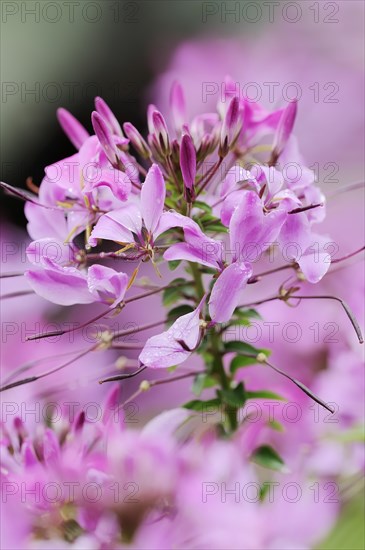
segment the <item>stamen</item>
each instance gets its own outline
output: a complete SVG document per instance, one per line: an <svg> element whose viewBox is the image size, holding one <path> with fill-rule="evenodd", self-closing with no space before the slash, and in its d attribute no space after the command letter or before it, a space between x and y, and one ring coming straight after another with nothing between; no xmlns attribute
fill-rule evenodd
<svg viewBox="0 0 365 550"><path fill-rule="evenodd" d="M277 367L273 365L266 360L261 362L286 378L292 382L307 395L313 400L326 409L332 414L334 415L335 409L325 403L322 399L317 396L307 387L302 383Z"/></svg>
<svg viewBox="0 0 365 550"><path fill-rule="evenodd" d="M118 381L135 377L147 368L146 366L142 366L134 372L129 374L118 375L103 379L99 380L99 384L102 384L106 382Z"/></svg>
<svg viewBox="0 0 365 550"><path fill-rule="evenodd" d="M350 258L356 255L365 250L365 246L364 246L359 249L342 257L342 258L337 259L333 259L331 260L331 264L339 263L340 262Z"/></svg>
<svg viewBox="0 0 365 550"><path fill-rule="evenodd" d="M27 179L26 177L26 184L27 188L31 191L36 195L39 195L39 186L35 185L33 181L32 177L28 177Z"/></svg>
<svg viewBox="0 0 365 550"><path fill-rule="evenodd" d="M14 292L6 294L0 296L0 300L3 300L11 298L23 296L28 295L35 294L34 291L30 290L28 290L24 291Z"/></svg>
<svg viewBox="0 0 365 550"><path fill-rule="evenodd" d="M49 337L60 336L72 332L76 332L86 327L92 323L102 318L116 309L121 306L118 305L114 308L109 308L100 314L95 317L76 327L71 328L62 330L51 331L43 333L38 333L38 334L27 337L26 340L29 341L37 340Z"/></svg>
<svg viewBox="0 0 365 550"><path fill-rule="evenodd" d="M6 278L19 277L24 275L24 272L7 272L9 273L4 273L0 274L0 278Z"/></svg>
<svg viewBox="0 0 365 550"><path fill-rule="evenodd" d="M44 372L39 375L20 380L6 385L0 388L0 392L1 392L23 385L33 382L46 377L65 368L77 360L83 357L89 353L97 348L97 345L93 345L92 347L88 348L78 355L71 360L53 369Z"/></svg>
<svg viewBox="0 0 365 550"><path fill-rule="evenodd" d="M337 297L329 295L315 296L298 296L292 293L299 289L296 287L291 288L283 294L283 292L276 296L274 296L258 301L240 305L239 308L246 308L263 304L272 301L277 300L281 300L286 302L291 298L296 298L299 300L299 304L302 299L329 299L338 301L342 306L352 325L355 331L360 344L364 343L364 341L361 330L356 318L347 303L341 299Z"/></svg>
<svg viewBox="0 0 365 550"><path fill-rule="evenodd" d="M319 207L323 207L324 205L324 203L318 203L316 204L312 204L304 207L300 207L295 209L288 212L288 214L294 214L303 212Z"/></svg>
<svg viewBox="0 0 365 550"><path fill-rule="evenodd" d="M340 303L349 319L355 331L360 344L364 343L364 341L361 330L356 318L347 303L343 300L337 297L329 295L323 295L319 296L293 296L299 300L306 299L329 299L337 301Z"/></svg>

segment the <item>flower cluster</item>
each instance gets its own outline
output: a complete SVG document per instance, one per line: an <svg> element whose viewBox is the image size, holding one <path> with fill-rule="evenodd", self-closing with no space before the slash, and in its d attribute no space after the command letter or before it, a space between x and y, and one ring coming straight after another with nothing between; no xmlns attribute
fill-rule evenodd
<svg viewBox="0 0 365 550"><path fill-rule="evenodd" d="M256 548L290 548L305 543L299 528L303 519L308 517L312 499L309 478L283 479L281 472L263 478L259 472L260 468L249 462L242 451L244 440L251 436L244 432L230 441L218 440L210 425L200 426L200 440L192 436L197 417L183 409L175 409L156 417L139 432L127 429L118 407L118 390L112 390L104 404L104 417L99 423L89 424L81 411L71 424L65 417L56 431L43 425L30 433L18 417L3 433L1 441L2 461L2 479L5 527L2 537L6 548L81 548L85 549L158 548ZM333 523L338 506L335 502L329 506L321 499L316 508L327 516L327 527ZM280 510L289 505L296 506L295 529L290 528ZM321 536L324 529L323 522L309 529L305 538L307 544ZM9 517L15 513L20 527L10 529ZM273 514L282 519L274 523L266 520ZM293 488L301 493L299 498L290 492Z"/></svg>
<svg viewBox="0 0 365 550"><path fill-rule="evenodd" d="M182 85L176 81L171 88L169 113L162 114L154 104L147 107L147 137L128 121L121 125L103 99L97 97L92 117L93 136L66 109L58 109L58 122L78 152L47 167L39 187L29 178L27 191L1 184L9 192L24 199L30 242L26 251L28 266L24 274L27 288L16 295L34 294L58 306L97 305L98 315L70 327L34 333L28 340L46 340L77 332L100 320L103 329L95 332L91 346L36 376L18 377L35 366L27 363L5 378L0 391L13 390L53 374L95 352L123 352L107 379L94 372L100 383L127 380L143 372L147 376L123 404L117 386L103 405L103 419L90 424L82 411L71 421L65 415L53 430L44 424L30 428L18 417L2 426L2 470L6 515L19 509L19 531L5 533L6 547L72 548L294 548L312 545L330 528L338 510L338 502L316 501L322 518L307 537L299 528L305 517L314 518L308 495L296 501L296 518L289 527L283 511L291 501L287 494L274 500L265 482L282 485L300 479L300 491L316 477L332 483L340 471L342 445L336 440L331 450L338 459L318 470L315 455L330 453L323 439L334 436L331 430L313 425L307 416L294 425L288 416L281 422L265 415L254 421L249 407L264 399L276 405L290 399L303 409L310 399L333 415L336 403L349 399L347 395L336 396L336 375L342 388L345 382L327 348L321 351L335 366L318 377L315 362L303 369L278 367L277 359L285 361L285 345L270 359L272 340L255 346L243 338L230 339L228 335L234 327L251 327L261 316L254 308L267 303L294 306L311 299L340 303L359 341L363 341L360 326L348 305L335 295L310 295L308 288L322 280L332 265L359 252L352 252L343 258L333 258L331 242L315 228L325 218L325 198L316 183L314 172L305 165L293 132L298 106L296 100L273 112L238 94L233 79L227 78L215 112L201 113L189 120ZM152 387L193 379L194 399L153 419L137 432L125 428L121 407L147 394ZM166 313L148 323L116 330L110 321L129 314L131 304L161 294ZM340 355L349 359L356 380L361 378L354 344L348 336ZM341 428L360 423L359 407L346 405L347 415L341 411ZM142 342L128 343L122 338L149 330L155 332ZM363 461L355 441L351 465L356 471ZM236 493L229 502L223 489L234 486ZM95 354L94 369L108 363ZM165 369L165 378L153 378L157 369ZM278 283L276 277L285 271L290 275ZM313 454L302 459L310 442ZM128 349L137 353L128 363ZM258 294L263 285L271 294ZM55 361L62 347L53 350ZM329 403L313 392L325 395ZM101 393L93 393L99 403Z"/></svg>
<svg viewBox="0 0 365 550"><path fill-rule="evenodd" d="M102 98L96 98L92 121L95 135L90 136L84 127L66 110L60 108L58 115L61 126L79 152L48 167L37 194L25 194L29 234L34 240L27 249L28 260L35 266L24 273L32 289L40 296L61 305L101 302L114 309L123 307L126 293L130 291L143 263L150 260L159 276L158 266L163 260L173 263L186 260L196 279L206 267L211 270L210 292L200 285L196 298L200 304L193 312L176 320L176 324L158 340L148 343L140 358L145 366L165 367L176 364L198 345L206 327L230 321L247 283L259 281L254 264L276 245L299 279L317 283L330 267L331 257L326 248L326 238L313 232L312 225L324 218L324 197L315 184L313 171L303 166L292 131L297 109L296 101L275 112L268 112L260 105L236 96L233 82L227 78L225 97L220 100L216 113L205 113L187 121L183 89L176 81L171 89L171 111L175 127L169 130L162 114L151 104L148 109L148 135L146 141L131 123L125 123L122 128ZM139 262L131 277L100 262L112 259ZM279 162L300 162L301 172L294 177L280 169ZM150 345L161 349L151 360ZM204 315L205 299L208 304L208 312ZM219 240L215 238L217 232L223 237ZM291 288L282 295L290 296Z"/></svg>

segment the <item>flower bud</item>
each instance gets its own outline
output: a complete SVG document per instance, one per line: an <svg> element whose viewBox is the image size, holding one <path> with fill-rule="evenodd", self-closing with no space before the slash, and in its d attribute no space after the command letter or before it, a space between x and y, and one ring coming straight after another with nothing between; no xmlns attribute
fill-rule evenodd
<svg viewBox="0 0 365 550"><path fill-rule="evenodd" d="M157 107L153 104L149 104L147 110L147 122L149 135L154 133L154 127L153 123L152 116L155 111L157 111Z"/></svg>
<svg viewBox="0 0 365 550"><path fill-rule="evenodd" d="M136 150L143 158L149 158L151 155L151 151L147 143L139 132L132 123L126 122L123 127L125 133Z"/></svg>
<svg viewBox="0 0 365 550"><path fill-rule="evenodd" d="M100 114L110 127L112 131L115 135L122 136L123 138L123 133L120 125L114 114L105 101L100 97L96 97L95 101L95 105L96 111Z"/></svg>
<svg viewBox="0 0 365 550"><path fill-rule="evenodd" d="M64 132L75 147L78 151L90 135L80 122L67 110L63 108L59 108L57 111L57 117L60 124Z"/></svg>
<svg viewBox="0 0 365 550"><path fill-rule="evenodd" d="M291 101L284 110L279 121L274 138L272 155L270 161L270 165L275 165L277 161L284 149L289 139L293 129L297 112L297 101Z"/></svg>
<svg viewBox="0 0 365 550"><path fill-rule="evenodd" d="M170 152L170 143L168 131L166 123L164 118L160 112L156 110L152 113L153 134L156 138L157 144L156 144L160 149L160 151L163 156L167 156Z"/></svg>
<svg viewBox="0 0 365 550"><path fill-rule="evenodd" d="M184 134L181 141L180 150L180 166L182 174L184 185L184 191L187 199L189 198L191 199L194 192L194 188L196 173L196 153L194 145L191 136L188 134ZM189 199L188 202L192 202Z"/></svg>
<svg viewBox="0 0 365 550"><path fill-rule="evenodd" d="M224 158L235 143L242 127L242 118L240 110L240 103L238 97L234 97L231 101L224 117L221 129L220 142L219 155Z"/></svg>
<svg viewBox="0 0 365 550"><path fill-rule="evenodd" d="M184 93L181 84L177 81L175 81L172 86L170 96L170 106L174 123L175 129L177 134L181 134L183 126L186 122L186 113Z"/></svg>
<svg viewBox="0 0 365 550"><path fill-rule="evenodd" d="M114 140L113 135L108 125L102 116L98 113L95 110L92 114L92 124L96 135L109 161L114 168L119 168L119 154L118 149Z"/></svg>

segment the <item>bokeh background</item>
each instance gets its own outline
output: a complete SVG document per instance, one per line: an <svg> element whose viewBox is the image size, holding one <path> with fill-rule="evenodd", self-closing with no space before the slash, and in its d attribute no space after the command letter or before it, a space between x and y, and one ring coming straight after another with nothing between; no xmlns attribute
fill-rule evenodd
<svg viewBox="0 0 365 550"><path fill-rule="evenodd" d="M32 176L35 183L40 183L45 166L73 153L73 148L59 128L55 114L59 106L66 107L90 129L90 115L95 95L102 95L121 122L130 121L141 129L145 127L144 107L151 100L166 112L170 83L178 76L188 89L188 103L191 114L216 104L225 75L230 74L242 90L273 108L295 97L301 98L296 129L307 164L316 168L320 185L329 195L336 194L341 187L364 180L364 4L362 0L328 2L324 1L276 2L169 0L36 1L1 1L1 179L13 185L22 187L27 177ZM363 548L364 536L361 528L364 500L362 495L350 502L336 528L321 548ZM352 236L348 227L348 241L359 245L364 231L362 192L346 197L347 221L351 216L351 208L356 212L356 236ZM21 228L25 226L22 202L1 195L1 209L4 220ZM341 223L341 207L334 211L332 223Z"/></svg>

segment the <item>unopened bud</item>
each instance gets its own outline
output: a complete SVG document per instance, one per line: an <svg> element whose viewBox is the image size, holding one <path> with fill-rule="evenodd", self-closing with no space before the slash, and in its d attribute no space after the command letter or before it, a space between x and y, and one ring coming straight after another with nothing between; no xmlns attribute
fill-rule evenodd
<svg viewBox="0 0 365 550"><path fill-rule="evenodd" d="M274 138L272 155L269 164L274 166L284 149L291 135L295 121L297 112L297 101L291 101L283 111L277 127L276 132Z"/></svg>
<svg viewBox="0 0 365 550"><path fill-rule="evenodd" d="M194 188L196 173L196 153L194 145L191 136L186 133L182 138L180 148L180 166L183 178L185 198L189 197L191 199L187 202L191 202L192 196L194 193Z"/></svg>
<svg viewBox="0 0 365 550"><path fill-rule="evenodd" d="M152 113L153 135L155 139L155 146L160 149L161 154L164 156L170 155L170 143L168 131L166 123L164 118L160 112L156 110Z"/></svg>
<svg viewBox="0 0 365 550"><path fill-rule="evenodd" d="M120 125L114 114L110 108L104 100L100 97L96 97L95 102L95 106L96 110L103 118L107 123L114 134L123 137L123 133Z"/></svg>
<svg viewBox="0 0 365 550"><path fill-rule="evenodd" d="M95 133L109 161L114 168L119 168L119 152L113 137L112 131L102 116L98 112L94 111L92 114L92 122Z"/></svg>
<svg viewBox="0 0 365 550"><path fill-rule="evenodd" d="M226 113L224 117L221 129L220 144L219 154L222 158L226 156L229 151L234 145L239 135L243 122L240 110L240 103L238 97L233 97L230 103Z"/></svg>
<svg viewBox="0 0 365 550"><path fill-rule="evenodd" d="M90 136L89 134L82 124L67 110L63 108L59 108L57 111L57 117L60 124L64 132L75 147L75 148L79 150L83 144Z"/></svg>
<svg viewBox="0 0 365 550"><path fill-rule="evenodd" d="M175 130L179 136L186 121L186 115L185 100L183 90L181 84L177 81L175 81L172 86L170 96L170 106L174 122Z"/></svg>
<svg viewBox="0 0 365 550"><path fill-rule="evenodd" d="M139 132L132 123L126 122L123 126L124 131L127 136L135 149L143 158L149 158L151 155L151 151L147 143Z"/></svg>

